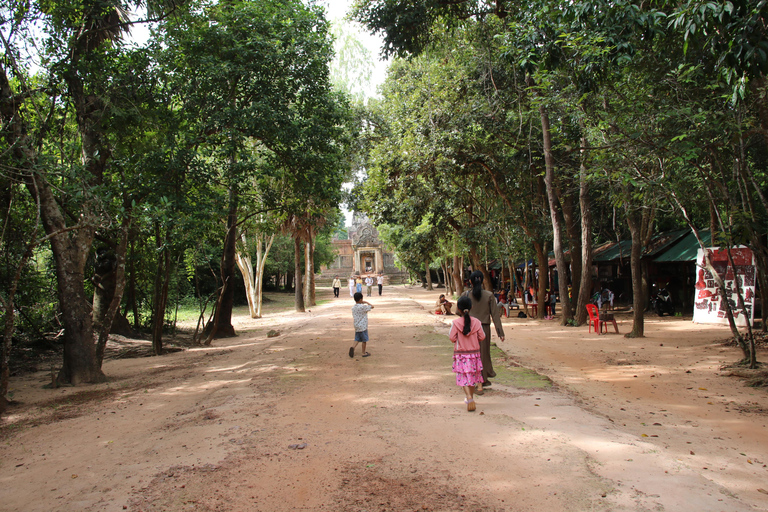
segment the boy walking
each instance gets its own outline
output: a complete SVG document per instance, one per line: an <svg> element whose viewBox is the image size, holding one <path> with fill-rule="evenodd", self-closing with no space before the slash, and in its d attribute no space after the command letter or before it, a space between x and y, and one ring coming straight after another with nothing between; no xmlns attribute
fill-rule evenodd
<svg viewBox="0 0 768 512"><path fill-rule="evenodd" d="M349 358L354 357L355 349L359 343L362 343L362 357L367 357L371 355L366 350L366 345L369 339L368 332L368 312L375 307L363 299L361 291L354 294L355 305L352 306L352 312L355 331L355 341L353 346L349 350Z"/></svg>

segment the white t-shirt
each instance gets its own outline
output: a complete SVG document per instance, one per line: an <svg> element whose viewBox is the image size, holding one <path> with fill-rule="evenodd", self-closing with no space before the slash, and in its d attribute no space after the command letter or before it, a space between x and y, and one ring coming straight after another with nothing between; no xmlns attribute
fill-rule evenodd
<svg viewBox="0 0 768 512"><path fill-rule="evenodd" d="M379 285L383 285L383 276L379 275L377 278L377 284Z"/></svg>
<svg viewBox="0 0 768 512"><path fill-rule="evenodd" d="M355 331L358 332L366 331L368 328L368 318L367 314L373 307L367 304L357 303L352 306L352 312Z"/></svg>

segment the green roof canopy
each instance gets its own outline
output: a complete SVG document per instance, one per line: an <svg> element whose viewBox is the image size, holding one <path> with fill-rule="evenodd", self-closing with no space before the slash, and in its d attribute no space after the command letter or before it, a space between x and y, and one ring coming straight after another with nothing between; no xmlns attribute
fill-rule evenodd
<svg viewBox="0 0 768 512"><path fill-rule="evenodd" d="M643 257L652 257L659 254L664 255L668 250L685 237L686 233L690 234L687 229L683 229L656 234L643 251ZM594 262L603 263L617 260L630 258L632 241L621 241L601 246L595 250ZM654 261L661 261L658 257ZM697 258L695 252L693 258Z"/></svg>
<svg viewBox="0 0 768 512"><path fill-rule="evenodd" d="M700 246L693 233L689 233L666 251L662 253L653 260L656 262L679 262L696 261ZM711 234L709 230L699 230L699 234L706 247L711 245Z"/></svg>
<svg viewBox="0 0 768 512"><path fill-rule="evenodd" d="M593 262L607 262L619 259L620 258L629 258L631 249L632 241L622 241L620 242L611 244L593 257Z"/></svg>

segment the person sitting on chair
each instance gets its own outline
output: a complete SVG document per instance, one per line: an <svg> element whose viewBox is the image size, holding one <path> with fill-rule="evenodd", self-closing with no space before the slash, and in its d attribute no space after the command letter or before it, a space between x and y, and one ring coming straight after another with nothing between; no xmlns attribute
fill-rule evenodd
<svg viewBox="0 0 768 512"><path fill-rule="evenodd" d="M507 302L505 290L501 290L496 297L498 306L500 311L505 317L508 316L508 311L506 307Z"/></svg>

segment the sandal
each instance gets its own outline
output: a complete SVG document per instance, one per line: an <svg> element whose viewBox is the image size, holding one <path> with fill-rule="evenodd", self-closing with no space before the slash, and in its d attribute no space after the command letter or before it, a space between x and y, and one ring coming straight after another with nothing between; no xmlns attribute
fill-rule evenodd
<svg viewBox="0 0 768 512"><path fill-rule="evenodd" d="M350 347L349 351L348 353L350 358L354 357L354 347Z"/></svg>
<svg viewBox="0 0 768 512"><path fill-rule="evenodd" d="M361 356L364 357L369 357L371 354L367 352L366 352Z"/></svg>
<svg viewBox="0 0 768 512"><path fill-rule="evenodd" d="M475 411L476 409L476 405L474 401L475 400L471 400L465 399L465 401L464 401L467 405L467 411L470 412Z"/></svg>

